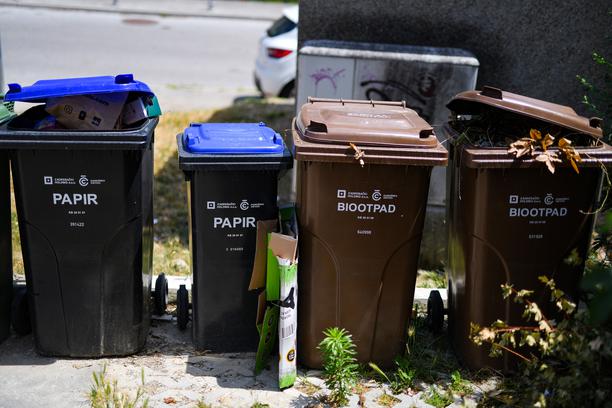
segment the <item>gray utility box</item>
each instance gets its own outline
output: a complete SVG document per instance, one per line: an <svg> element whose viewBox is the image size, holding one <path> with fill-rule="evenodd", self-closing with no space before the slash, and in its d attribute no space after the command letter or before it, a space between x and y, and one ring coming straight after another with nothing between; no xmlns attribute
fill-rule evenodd
<svg viewBox="0 0 612 408"><path fill-rule="evenodd" d="M448 119L450 113L445 106L457 93L475 88L479 64L475 56L468 51L459 49L321 40L312 40L304 43L298 54L297 82L297 111L311 97L398 101L403 100L422 117L435 128L438 138L442 137L441 127ZM446 168L437 167L432 172L428 201L428 209L422 243L421 266L426 268L439 267L446 256L446 242L440 237L446 237L444 221L446 198Z"/></svg>

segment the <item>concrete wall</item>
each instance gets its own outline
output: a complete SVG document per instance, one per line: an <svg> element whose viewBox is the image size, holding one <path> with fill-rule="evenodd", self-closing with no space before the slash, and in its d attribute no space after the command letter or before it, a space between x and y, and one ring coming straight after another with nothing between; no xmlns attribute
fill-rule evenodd
<svg viewBox="0 0 612 408"><path fill-rule="evenodd" d="M610 38L612 34L612 17L608 13L612 4L604 0L514 0L510 1L488 0L301 0L300 5L299 40L301 45L305 40L324 39L374 42L463 48L473 52L480 62L478 86L490 85L510 91L569 105L583 114L587 113L580 102L583 92L576 78L577 73L595 79L603 75L589 57L594 50L610 55Z"/></svg>

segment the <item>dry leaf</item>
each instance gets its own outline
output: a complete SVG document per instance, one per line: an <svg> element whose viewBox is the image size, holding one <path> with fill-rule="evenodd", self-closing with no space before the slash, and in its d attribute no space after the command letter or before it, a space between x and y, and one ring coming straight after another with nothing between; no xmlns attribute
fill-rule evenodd
<svg viewBox="0 0 612 408"><path fill-rule="evenodd" d="M554 138L554 137L549 134L545 134L547 135L541 140L541 145L543 150L546 151L548 147L552 145L555 139Z"/></svg>
<svg viewBox="0 0 612 408"><path fill-rule="evenodd" d="M579 174L579 170L577 164L577 163L581 162L581 158L579 154L571 144L571 141L565 138L561 138L558 143L559 149L564 153L565 157L568 161L574 170Z"/></svg>
<svg viewBox="0 0 612 408"><path fill-rule="evenodd" d="M163 400L165 404L176 404L176 402L175 398L171 397L165 397L167 398L163 398L165 399Z"/></svg>
<svg viewBox="0 0 612 408"><path fill-rule="evenodd" d="M540 131L536 129L531 129L530 132L530 136L531 140L536 141L537 141L541 140L542 136Z"/></svg>
<svg viewBox="0 0 612 408"><path fill-rule="evenodd" d="M522 138L509 145L508 153L510 154L514 153L517 159L525 155L529 154L533 154L533 141L528 138Z"/></svg>
<svg viewBox="0 0 612 408"><path fill-rule="evenodd" d="M556 152L546 151L539 154L535 157L535 160L545 163L549 171L553 174L555 173L555 168L554 163L557 162L561 162L561 161L558 157Z"/></svg>

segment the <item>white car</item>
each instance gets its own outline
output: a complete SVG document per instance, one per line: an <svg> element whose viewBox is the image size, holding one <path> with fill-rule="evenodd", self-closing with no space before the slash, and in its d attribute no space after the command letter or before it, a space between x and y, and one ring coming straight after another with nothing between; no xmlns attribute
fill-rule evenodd
<svg viewBox="0 0 612 408"><path fill-rule="evenodd" d="M295 95L295 86L298 33L297 29L299 12L298 6L294 6L284 10L282 17L275 21L260 40L258 56L256 60L254 78L257 88L266 96L290 97Z"/></svg>

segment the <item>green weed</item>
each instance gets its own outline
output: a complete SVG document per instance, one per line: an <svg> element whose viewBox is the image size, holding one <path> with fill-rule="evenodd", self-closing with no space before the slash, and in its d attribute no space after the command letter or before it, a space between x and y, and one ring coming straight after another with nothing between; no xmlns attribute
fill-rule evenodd
<svg viewBox="0 0 612 408"><path fill-rule="evenodd" d="M329 328L323 332L325 337L317 347L321 350L323 361L325 383L330 391L327 401L334 406L342 406L347 404L352 388L357 382L358 365L355 356L356 355L355 346L349 333L343 329L335 328Z"/></svg>
<svg viewBox="0 0 612 408"><path fill-rule="evenodd" d="M453 399L448 392L439 392L436 386L431 386L428 391L427 397L424 401L429 404L437 408L443 408L453 403Z"/></svg>
<svg viewBox="0 0 612 408"><path fill-rule="evenodd" d="M463 396L472 392L472 388L467 381L462 378L461 373L456 369L451 375L451 383L449 389L453 392L462 396Z"/></svg>

